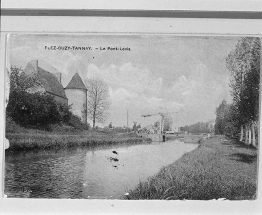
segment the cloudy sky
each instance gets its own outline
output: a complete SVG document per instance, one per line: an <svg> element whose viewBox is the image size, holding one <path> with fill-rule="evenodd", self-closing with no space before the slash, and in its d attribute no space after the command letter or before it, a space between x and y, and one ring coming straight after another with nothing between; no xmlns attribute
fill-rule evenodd
<svg viewBox="0 0 262 215"><path fill-rule="evenodd" d="M109 86L109 98L111 102L109 118L105 125L112 121L114 126L121 126L126 125L127 109L129 113L129 126L136 122L145 125L158 120L158 116L143 119L140 115L162 112L178 112L173 114L174 120L181 126L195 123L199 121L207 121L215 119L215 109L224 98L230 102L230 90L228 86L230 74L225 65L225 58L234 47L240 38L234 37L197 37L166 35L54 35L10 35L8 39L7 66L11 65L24 68L28 62L35 59L39 60L39 66L51 72L60 71L62 75L62 83L65 88L76 70L84 80L89 77L101 77ZM72 50L50 50L51 46L62 47L69 46ZM130 51L108 50L107 47L130 48ZM73 50L73 47L89 47L93 50Z"/></svg>

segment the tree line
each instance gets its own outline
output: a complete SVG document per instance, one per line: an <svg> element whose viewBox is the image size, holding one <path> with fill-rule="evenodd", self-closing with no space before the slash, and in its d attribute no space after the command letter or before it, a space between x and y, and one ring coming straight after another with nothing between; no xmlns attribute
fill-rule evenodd
<svg viewBox="0 0 262 215"><path fill-rule="evenodd" d="M260 38L250 37L246 37L239 40L235 47L235 49L230 52L226 59L226 65L231 75L230 84L232 100L232 104L228 104L224 99L216 110L216 116L215 133L228 135L234 137L239 137L239 141L245 141L246 144L251 144L256 146L259 114L259 101L260 79L260 55L261 43Z"/></svg>
<svg viewBox="0 0 262 215"><path fill-rule="evenodd" d="M191 125L187 125L183 127L180 127L180 131L182 132L186 132L195 134L204 133L214 133L214 126L212 121L208 121L210 122L198 122L194 124Z"/></svg>

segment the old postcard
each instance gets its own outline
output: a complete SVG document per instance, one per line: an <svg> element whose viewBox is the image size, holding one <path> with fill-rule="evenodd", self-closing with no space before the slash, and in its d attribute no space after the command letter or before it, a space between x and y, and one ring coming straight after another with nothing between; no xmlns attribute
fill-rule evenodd
<svg viewBox="0 0 262 215"><path fill-rule="evenodd" d="M260 54L261 42L259 37L231 36L186 36L151 34L117 34L9 34L7 38L6 71L6 137L9 141L9 147L5 151L5 167L4 192L8 198L95 199L111 199L134 200L145 199L168 200L206 200L217 199L240 200L253 200L257 198L258 164L258 151L259 129Z"/></svg>

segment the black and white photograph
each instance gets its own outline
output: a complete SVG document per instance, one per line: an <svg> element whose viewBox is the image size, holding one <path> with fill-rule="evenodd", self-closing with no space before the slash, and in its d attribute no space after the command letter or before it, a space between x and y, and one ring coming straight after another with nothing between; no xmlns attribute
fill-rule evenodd
<svg viewBox="0 0 262 215"><path fill-rule="evenodd" d="M5 136L9 144L5 151L4 174L4 194L9 198L84 199L142 200L257 200L259 130L260 78L260 62L261 38L252 36L217 36L161 34L66 34L21 34L10 33L6 37Z"/></svg>

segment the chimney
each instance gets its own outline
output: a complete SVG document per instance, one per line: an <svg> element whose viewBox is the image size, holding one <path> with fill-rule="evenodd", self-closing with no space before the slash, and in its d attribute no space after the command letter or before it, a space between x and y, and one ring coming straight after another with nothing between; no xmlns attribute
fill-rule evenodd
<svg viewBox="0 0 262 215"><path fill-rule="evenodd" d="M55 72L55 75L57 78L60 84L61 84L62 73L61 72L57 72L56 74Z"/></svg>
<svg viewBox="0 0 262 215"><path fill-rule="evenodd" d="M33 60L31 61L27 64L25 69L25 73L28 75L36 74L38 71L38 60Z"/></svg>
<svg viewBox="0 0 262 215"><path fill-rule="evenodd" d="M32 66L37 73L38 70L38 60L32 60L31 63Z"/></svg>

